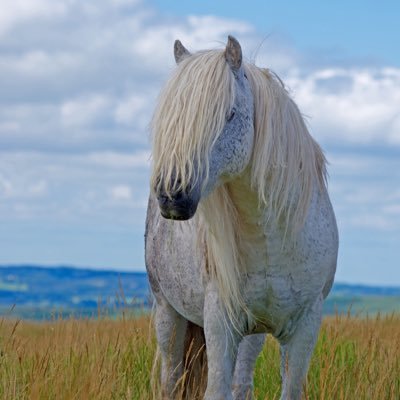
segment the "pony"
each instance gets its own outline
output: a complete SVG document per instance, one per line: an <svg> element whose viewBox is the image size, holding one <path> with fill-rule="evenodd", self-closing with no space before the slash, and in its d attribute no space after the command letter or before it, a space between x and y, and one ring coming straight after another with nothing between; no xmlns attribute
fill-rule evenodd
<svg viewBox="0 0 400 400"><path fill-rule="evenodd" d="M332 206L328 195L326 177L326 160L322 150L309 133L301 114L279 77L270 71L243 60L241 46L235 38L229 36L225 49L201 51L191 54L178 39L173 46L177 66L159 96L151 124L152 140L152 159L151 188L146 219L145 258L150 285L155 301L155 327L161 361L161 394L163 399L173 399L178 397L216 399L248 399L252 397L254 363L263 346L266 334L271 334L279 341L281 352L282 399L300 400L309 363L318 334L322 317L322 305L333 284L338 252L338 231ZM190 377L197 377L196 383L189 388ZM204 393L199 390L200 382L204 383Z"/></svg>

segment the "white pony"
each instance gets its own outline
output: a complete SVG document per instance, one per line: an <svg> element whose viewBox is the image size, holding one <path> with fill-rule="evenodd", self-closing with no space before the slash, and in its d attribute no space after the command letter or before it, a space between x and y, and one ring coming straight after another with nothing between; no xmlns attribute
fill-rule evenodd
<svg viewBox="0 0 400 400"><path fill-rule="evenodd" d="M326 188L325 158L319 146L310 135L299 111L277 76L269 71L243 61L241 47L236 39L229 37L226 48L190 54L179 41L175 42L174 52L178 66L160 95L152 123L153 141L153 165L150 196L146 224L146 266L156 304L155 325L162 363L161 370L162 397L170 400L182 395L193 398L202 394L181 390L180 382L188 381L187 368L194 365L185 355L188 348L200 350L201 341L205 341L207 372L205 399L246 399L251 397L254 362L263 345L266 332L272 334L281 344L282 399L300 399L304 380L321 322L322 304L332 285L337 262L338 236L335 218ZM195 337L195 344L189 345L189 339Z"/></svg>

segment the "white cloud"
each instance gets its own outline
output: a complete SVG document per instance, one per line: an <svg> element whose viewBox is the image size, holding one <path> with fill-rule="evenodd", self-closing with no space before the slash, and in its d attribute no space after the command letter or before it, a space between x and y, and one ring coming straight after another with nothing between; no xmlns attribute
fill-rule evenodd
<svg viewBox="0 0 400 400"><path fill-rule="evenodd" d="M0 198L4 198L11 197L13 193L13 188L12 183L8 179L1 175L0 176Z"/></svg>
<svg viewBox="0 0 400 400"><path fill-rule="evenodd" d="M43 197L47 192L47 190L48 186L46 181L42 179L38 181L30 184L27 189L27 191L31 196L38 197Z"/></svg>
<svg viewBox="0 0 400 400"><path fill-rule="evenodd" d="M93 123L102 118L103 114L110 111L110 101L106 96L93 94L93 95L83 97L73 100L69 100L61 105L61 115L62 123L67 126L84 126Z"/></svg>
<svg viewBox="0 0 400 400"><path fill-rule="evenodd" d="M48 18L62 15L65 11L66 7L64 3L46 0L2 0L0 18L0 34L12 28L17 24L31 19L44 18Z"/></svg>
<svg viewBox="0 0 400 400"><path fill-rule="evenodd" d="M330 142L342 143L378 144L400 144L400 113L399 109L400 99L400 69L380 68L382 69L330 69L318 70L306 76L294 74L288 77L287 83L292 90L302 112L310 117L309 123L316 136Z"/></svg>
<svg viewBox="0 0 400 400"><path fill-rule="evenodd" d="M25 53L19 54L3 55L1 58L1 62L0 66L5 74L21 76L26 80L55 80L60 78L60 73L66 74L68 70L80 67L81 61L79 55L65 51L52 51L40 49L28 49ZM44 87L42 89L45 93L48 89Z"/></svg>
<svg viewBox="0 0 400 400"><path fill-rule="evenodd" d="M116 5L117 6L128 6L137 5L141 3L141 0L111 0L111 3Z"/></svg>
<svg viewBox="0 0 400 400"><path fill-rule="evenodd" d="M132 200L132 190L130 186L126 185L119 185L112 187L110 192L113 199L119 201L128 201Z"/></svg>
<svg viewBox="0 0 400 400"><path fill-rule="evenodd" d="M329 153L331 181L330 186L340 225L345 229L377 229L381 231L394 231L400 226L399 162L394 156L357 154L358 146L373 152L376 145L400 151L400 68L339 67L302 67L304 57L292 45L272 36L265 41L253 26L243 21L212 16L169 17L160 14L140 0L99 0L95 2L39 0L3 0L0 15L0 35L2 42L0 53L0 191L0 219L21 218L34 220L73 221L77 224L143 224L148 189L149 157L148 127L157 93L174 65L172 49L174 39L179 38L189 50L194 51L204 48L222 48L229 33L240 39L247 60L256 58L258 65L271 68L284 78L302 112L310 117L309 124L315 137L328 146L348 147L346 155L338 152Z"/></svg>
<svg viewBox="0 0 400 400"><path fill-rule="evenodd" d="M53 223L70 223L95 225L110 224L132 225L144 223L144 215L149 189L148 179L149 172L147 151L139 151L133 154L112 152L82 153L70 154L43 152L13 152L9 151L0 153L0 219L4 221L14 220L49 221Z"/></svg>
<svg viewBox="0 0 400 400"><path fill-rule="evenodd" d="M400 117L397 105L400 100L400 70L395 68L368 69L335 67L301 72L301 58L294 48L281 41L274 43L275 38L268 38L265 42L250 24L243 21L212 16L192 16L173 18L160 15L139 1L104 0L91 4L74 1L57 2L58 6L47 0L20 1L6 3L7 32L3 34L7 50L0 53L0 102L0 145L14 147L55 149L61 146L64 150L82 148L122 147L148 144L147 129L158 90L173 66L172 43L178 37L191 50L221 47L230 33L238 35L247 58L254 58L256 50L258 63L282 73L303 113L310 116L310 125L316 137L327 142L356 143L366 144L379 143L400 145Z"/></svg>
<svg viewBox="0 0 400 400"><path fill-rule="evenodd" d="M45 196L47 192L47 182L42 179L31 182L27 182L26 180L22 179L16 179L13 175L9 173L7 178L0 173L0 198L4 202L9 201L13 202L15 200L25 200L30 201L34 198L37 198ZM3 172L6 169L2 168Z"/></svg>
<svg viewBox="0 0 400 400"><path fill-rule="evenodd" d="M382 232L395 231L400 232L400 214L398 206L400 202L400 158L394 156L387 152L380 155L363 154L362 152L344 154L328 153L330 178L329 188L340 228L346 230L361 230L370 229Z"/></svg>
<svg viewBox="0 0 400 400"><path fill-rule="evenodd" d="M390 126L388 140L389 138L389 142L395 145L400 146L400 111L398 114L393 117Z"/></svg>
<svg viewBox="0 0 400 400"><path fill-rule="evenodd" d="M149 168L150 162L150 151L144 150L135 153L135 154L118 153L114 152L101 152L91 153L85 156L85 162L91 163L102 166L108 168L119 168L123 169L138 168Z"/></svg>
<svg viewBox="0 0 400 400"><path fill-rule="evenodd" d="M390 204L386 206L383 207L383 211L388 214L394 216L400 216L400 204L398 203L396 204ZM400 202L400 197L399 195L398 201Z"/></svg>
<svg viewBox="0 0 400 400"><path fill-rule="evenodd" d="M147 96L134 94L123 100L118 102L115 107L115 118L116 122L122 124L130 126L139 126L143 128L149 123L150 115L150 111L152 108L154 102L151 102L153 95Z"/></svg>

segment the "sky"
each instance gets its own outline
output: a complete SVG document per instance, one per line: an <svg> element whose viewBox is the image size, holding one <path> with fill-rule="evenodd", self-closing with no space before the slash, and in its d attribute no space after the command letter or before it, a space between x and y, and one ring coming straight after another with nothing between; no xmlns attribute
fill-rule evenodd
<svg viewBox="0 0 400 400"><path fill-rule="evenodd" d="M281 2L257 1L237 2L227 1L95 0L2 0L0 26L0 264L67 265L135 271L144 270L144 223L149 186L150 152L148 127L158 92L174 67L173 42L178 37L190 51L223 47L229 33L240 41L246 59L273 70L282 78L306 119L311 133L322 146L329 161L329 189L339 225L340 248L336 281L380 285L400 285L400 62L398 17L400 13L400 3L392 1Z"/></svg>

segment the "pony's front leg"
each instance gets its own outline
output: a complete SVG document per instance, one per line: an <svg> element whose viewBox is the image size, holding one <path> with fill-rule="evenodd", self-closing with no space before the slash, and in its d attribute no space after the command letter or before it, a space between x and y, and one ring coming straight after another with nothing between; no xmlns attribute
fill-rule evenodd
<svg viewBox="0 0 400 400"><path fill-rule="evenodd" d="M204 331L206 342L208 372L207 387L204 400L232 400L232 377L239 343L241 338L228 319L214 284L210 283L207 287L206 291L204 309Z"/></svg>
<svg viewBox="0 0 400 400"><path fill-rule="evenodd" d="M256 360L264 345L266 334L252 334L244 337L240 343L238 351L233 380L233 396L234 400L248 400L252 399L253 383L253 374Z"/></svg>
<svg viewBox="0 0 400 400"><path fill-rule="evenodd" d="M316 302L311 309L304 313L298 324L294 333L287 342L281 344L281 363L282 391L281 400L299 400L301 399L310 360L317 340L322 318L322 296Z"/></svg>
<svg viewBox="0 0 400 400"><path fill-rule="evenodd" d="M161 354L161 374L162 400L172 400L176 398L177 390L177 381L181 378L183 371L183 358L185 334L186 334L187 320L179 314L164 300L157 302L155 317L155 327L159 349Z"/></svg>

